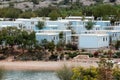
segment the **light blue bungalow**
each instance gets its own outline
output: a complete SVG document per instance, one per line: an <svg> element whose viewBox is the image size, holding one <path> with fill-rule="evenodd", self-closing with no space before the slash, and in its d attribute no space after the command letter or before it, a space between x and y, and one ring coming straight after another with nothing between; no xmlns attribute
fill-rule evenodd
<svg viewBox="0 0 120 80"><path fill-rule="evenodd" d="M110 46L109 45L109 35L107 34L81 34L79 35L78 44L78 48L81 49L96 49L106 47Z"/></svg>
<svg viewBox="0 0 120 80"><path fill-rule="evenodd" d="M69 22L70 21L64 20L59 20L55 21L45 21L45 27L51 29L55 30L53 29L57 30L56 29L60 30L64 30L67 29Z"/></svg>
<svg viewBox="0 0 120 80"><path fill-rule="evenodd" d="M114 41L112 42L119 40L120 40L120 30L85 30L87 31L82 31L81 34L102 34L100 33L104 34L108 34L110 39L112 40L110 41Z"/></svg>
<svg viewBox="0 0 120 80"><path fill-rule="evenodd" d="M57 33L36 33L36 39L39 43L43 40L45 39L50 42L52 42L53 41L56 45L59 41L59 34Z"/></svg>
<svg viewBox="0 0 120 80"><path fill-rule="evenodd" d="M21 26L22 24L22 29L29 30L30 30L34 31L36 26L38 23L39 19L35 18L37 19L31 19L33 18L29 19L28 19L19 18L15 20L22 23Z"/></svg>
<svg viewBox="0 0 120 80"><path fill-rule="evenodd" d="M35 19L28 19L18 18L20 19L16 19L15 21L0 21L0 25L1 29L3 27L17 27L18 29L31 30L33 30L31 31L35 30L35 26L37 25L39 20L37 18Z"/></svg>
<svg viewBox="0 0 120 80"><path fill-rule="evenodd" d="M49 29L51 30L37 30L34 32L39 33L56 33L60 34L62 31L63 35L63 39L67 44L70 40L71 41L71 30L53 30ZM66 36L70 35L69 37Z"/></svg>

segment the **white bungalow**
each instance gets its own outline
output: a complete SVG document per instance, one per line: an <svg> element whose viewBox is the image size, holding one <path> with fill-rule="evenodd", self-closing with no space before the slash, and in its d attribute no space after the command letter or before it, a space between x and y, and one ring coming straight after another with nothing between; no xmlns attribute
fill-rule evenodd
<svg viewBox="0 0 120 80"><path fill-rule="evenodd" d="M38 23L39 19L35 18L37 19L26 19L20 18L15 20L18 21L22 23L23 24L21 24L23 29L28 30L35 30L35 28Z"/></svg>
<svg viewBox="0 0 120 80"><path fill-rule="evenodd" d="M78 41L79 39L78 44L78 48L81 49L96 49L104 47L108 47L109 45L109 35L107 34L81 34L80 33L79 37Z"/></svg>
<svg viewBox="0 0 120 80"><path fill-rule="evenodd" d="M36 39L39 43L40 42L45 39L50 42L54 41L54 42L56 45L59 41L59 34L57 33L36 33Z"/></svg>
<svg viewBox="0 0 120 80"><path fill-rule="evenodd" d="M7 27L17 27L19 30L20 26L19 28L20 24L22 24L22 22L18 21L0 21L0 28Z"/></svg>
<svg viewBox="0 0 120 80"><path fill-rule="evenodd" d="M120 40L120 30L85 30L87 31L82 31L81 34L96 34L94 33L99 34L104 34L102 33L107 34L108 34L110 39L113 41L115 41Z"/></svg>
<svg viewBox="0 0 120 80"><path fill-rule="evenodd" d="M31 30L35 30L35 28L38 23L39 19L35 18L36 19L28 19L18 18L20 19L16 19L15 21L0 21L0 25L1 29L3 27L17 27L19 29Z"/></svg>
<svg viewBox="0 0 120 80"><path fill-rule="evenodd" d="M49 28L50 29L61 29L62 30L67 29L69 22L70 21L64 20L58 20L56 21L45 21L45 27Z"/></svg>
<svg viewBox="0 0 120 80"><path fill-rule="evenodd" d="M71 42L71 30L37 30L34 32L39 33L56 33L61 34L59 33L63 32L63 38L66 43L68 43L70 40ZM70 35L69 37L66 36ZM66 39L66 37L67 37L67 38Z"/></svg>

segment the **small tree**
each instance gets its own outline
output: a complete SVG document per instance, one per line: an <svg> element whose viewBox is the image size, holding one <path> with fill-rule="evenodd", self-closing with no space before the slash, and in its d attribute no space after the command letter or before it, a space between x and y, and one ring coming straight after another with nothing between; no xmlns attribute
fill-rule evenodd
<svg viewBox="0 0 120 80"><path fill-rule="evenodd" d="M118 50L120 46L120 41L118 39L115 44L115 48Z"/></svg>
<svg viewBox="0 0 120 80"><path fill-rule="evenodd" d="M39 29L43 29L44 26L44 22L40 21L39 21L37 25L37 26Z"/></svg>
<svg viewBox="0 0 120 80"><path fill-rule="evenodd" d="M91 21L88 21L85 26L85 27L87 30L91 30L93 27L93 26L95 23Z"/></svg>
<svg viewBox="0 0 120 80"><path fill-rule="evenodd" d="M55 10L53 10L53 12L52 10L50 14L49 12L49 16L51 20L56 20L59 16L60 18L60 14Z"/></svg>
<svg viewBox="0 0 120 80"><path fill-rule="evenodd" d="M116 20L117 19L113 18L110 20L110 24L113 25L115 24Z"/></svg>
<svg viewBox="0 0 120 80"><path fill-rule="evenodd" d="M62 39L63 39L63 34L64 36L63 32L60 32L59 34L59 38Z"/></svg>

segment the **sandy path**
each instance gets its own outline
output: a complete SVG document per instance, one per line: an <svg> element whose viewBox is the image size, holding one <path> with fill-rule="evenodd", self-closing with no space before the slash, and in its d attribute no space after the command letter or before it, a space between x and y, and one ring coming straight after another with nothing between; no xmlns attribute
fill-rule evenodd
<svg viewBox="0 0 120 80"><path fill-rule="evenodd" d="M18 61L12 62L4 61L0 61L0 66L7 70L41 70L46 71L44 70L50 71L54 71L60 69L62 66L67 65L68 67L72 67L81 66L86 67L95 66L96 68L97 64L98 63L87 63L79 62L65 61L50 61L46 62L42 61Z"/></svg>

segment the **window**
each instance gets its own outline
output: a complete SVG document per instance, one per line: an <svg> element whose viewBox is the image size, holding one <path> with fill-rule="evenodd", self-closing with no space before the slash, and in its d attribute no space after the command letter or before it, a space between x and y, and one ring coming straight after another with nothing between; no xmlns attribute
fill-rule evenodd
<svg viewBox="0 0 120 80"><path fill-rule="evenodd" d="M55 36L54 39L55 41Z"/></svg>
<svg viewBox="0 0 120 80"><path fill-rule="evenodd" d="M115 35L114 33L115 37L117 36L116 32Z"/></svg>
<svg viewBox="0 0 120 80"><path fill-rule="evenodd" d="M105 41L105 38L103 38L103 41Z"/></svg>
<svg viewBox="0 0 120 80"><path fill-rule="evenodd" d="M31 23L32 24L34 24L33 20Z"/></svg>

